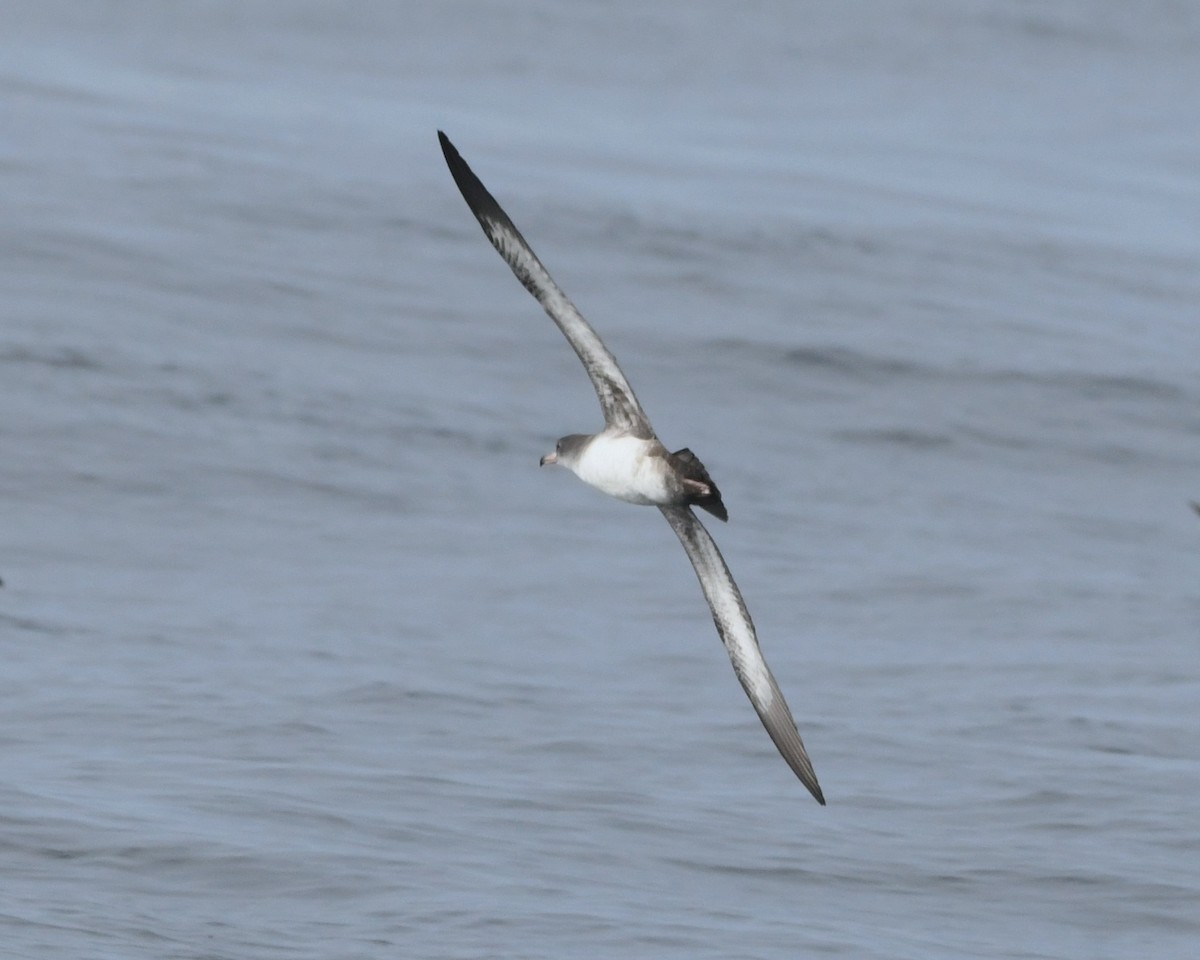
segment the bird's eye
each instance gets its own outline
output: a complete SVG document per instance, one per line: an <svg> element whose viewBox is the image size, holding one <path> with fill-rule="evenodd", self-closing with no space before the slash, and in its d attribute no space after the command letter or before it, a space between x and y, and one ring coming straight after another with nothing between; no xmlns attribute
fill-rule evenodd
<svg viewBox="0 0 1200 960"><path fill-rule="evenodd" d="M559 440L556 444L556 454L560 454L561 452L562 444Z"/></svg>

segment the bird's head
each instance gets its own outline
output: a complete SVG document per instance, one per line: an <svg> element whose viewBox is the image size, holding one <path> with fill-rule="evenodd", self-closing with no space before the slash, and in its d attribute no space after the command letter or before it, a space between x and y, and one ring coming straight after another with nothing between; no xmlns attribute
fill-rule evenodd
<svg viewBox="0 0 1200 960"><path fill-rule="evenodd" d="M585 435L568 435L558 440L554 452L543 456L539 462L541 466L550 465L559 465L574 470L585 446L592 437Z"/></svg>

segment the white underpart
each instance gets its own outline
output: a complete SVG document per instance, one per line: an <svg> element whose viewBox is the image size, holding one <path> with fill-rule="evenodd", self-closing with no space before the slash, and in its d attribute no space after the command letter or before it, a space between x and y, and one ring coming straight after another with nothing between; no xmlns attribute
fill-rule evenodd
<svg viewBox="0 0 1200 960"><path fill-rule="evenodd" d="M644 505L666 505L672 502L662 458L650 455L661 447L656 442L622 434L601 433L588 443L577 463L571 467L577 476L586 483L611 496L632 503Z"/></svg>

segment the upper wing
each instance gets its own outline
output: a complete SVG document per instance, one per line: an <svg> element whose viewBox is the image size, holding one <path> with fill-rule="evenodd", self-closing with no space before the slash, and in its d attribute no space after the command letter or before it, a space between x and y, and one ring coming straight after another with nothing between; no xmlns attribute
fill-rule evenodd
<svg viewBox="0 0 1200 960"><path fill-rule="evenodd" d="M735 672L771 738L787 763L820 804L825 805L823 794L787 703L762 655L751 618L743 599L713 539L687 506L667 506L660 509L683 545L694 567L711 610L715 625L732 661Z"/></svg>
<svg viewBox="0 0 1200 960"><path fill-rule="evenodd" d="M590 325L558 286L511 220L469 167L443 132L438 131L439 140L450 171L463 196L490 241L528 291L533 295L564 334L582 362L596 390L607 425L623 427L646 439L653 438L652 428L633 391L613 356Z"/></svg>

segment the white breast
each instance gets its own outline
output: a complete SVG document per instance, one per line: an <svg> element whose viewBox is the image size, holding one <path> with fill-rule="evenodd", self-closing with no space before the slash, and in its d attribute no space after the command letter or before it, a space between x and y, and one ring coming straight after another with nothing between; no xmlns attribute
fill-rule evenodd
<svg viewBox="0 0 1200 960"><path fill-rule="evenodd" d="M638 439L627 435L612 436L601 433L586 446L573 471L583 481L609 495L636 504L667 504L673 502L667 481L666 462L651 454L662 449L656 441Z"/></svg>

